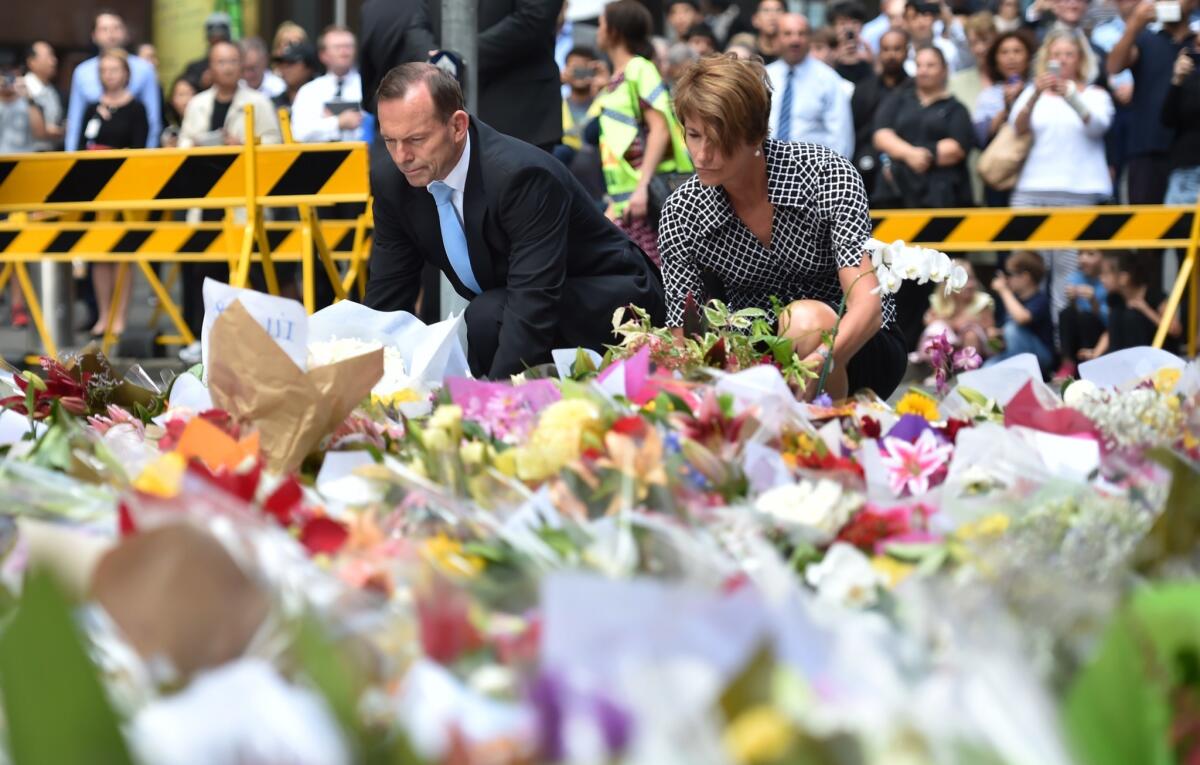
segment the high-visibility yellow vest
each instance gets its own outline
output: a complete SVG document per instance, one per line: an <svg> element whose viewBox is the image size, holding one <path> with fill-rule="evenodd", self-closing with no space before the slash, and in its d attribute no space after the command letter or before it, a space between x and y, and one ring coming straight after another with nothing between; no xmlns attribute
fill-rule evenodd
<svg viewBox="0 0 1200 765"><path fill-rule="evenodd" d="M694 169L684 142L682 130L674 114L669 93L657 70L650 61L642 57L633 57L625 67L623 82L614 89L610 87L599 97L601 128L600 145L601 163L614 214L622 214L639 182L642 173L626 160L625 155L638 136L642 125L640 101L647 103L666 118L671 139L671 143L655 173L690 173Z"/></svg>

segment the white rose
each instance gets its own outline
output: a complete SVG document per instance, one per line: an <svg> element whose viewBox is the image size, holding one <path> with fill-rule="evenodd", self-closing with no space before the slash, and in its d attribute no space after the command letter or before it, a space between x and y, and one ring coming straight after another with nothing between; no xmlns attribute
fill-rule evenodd
<svg viewBox="0 0 1200 765"><path fill-rule="evenodd" d="M846 543L838 542L831 546L821 562L809 566L805 572L806 581L815 589L820 600L852 608L865 608L874 605L877 600L878 587L884 582L866 556L855 547Z"/></svg>
<svg viewBox="0 0 1200 765"><path fill-rule="evenodd" d="M1064 404L1069 407L1076 408L1100 397L1101 391L1095 384L1088 380L1078 380L1068 386L1063 395Z"/></svg>
<svg viewBox="0 0 1200 765"><path fill-rule="evenodd" d="M806 540L815 544L824 544L832 540L849 519L851 512L860 504L857 495L847 495L838 483L826 478L815 481L805 480L795 484L787 484L773 488L759 496L755 503L756 510L781 527L801 533Z"/></svg>

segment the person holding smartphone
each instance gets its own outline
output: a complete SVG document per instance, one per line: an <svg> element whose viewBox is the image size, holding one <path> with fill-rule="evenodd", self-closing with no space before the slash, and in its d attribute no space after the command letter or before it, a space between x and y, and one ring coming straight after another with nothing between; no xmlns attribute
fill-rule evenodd
<svg viewBox="0 0 1200 765"><path fill-rule="evenodd" d="M356 141L362 121L361 101L363 96L360 74L354 66L356 55L356 39L354 33L344 27L330 26L318 37L318 58L327 71L299 89L292 107L292 127L296 142Z"/></svg>
<svg viewBox="0 0 1200 765"><path fill-rule="evenodd" d="M862 29L868 15L863 5L857 0L843 0L834 4L830 9L830 22L836 35L833 68L845 80L857 84L873 76L874 70L872 55L870 50L862 39Z"/></svg>
<svg viewBox="0 0 1200 765"><path fill-rule="evenodd" d="M1180 50L1175 62L1170 86L1162 111L1162 123L1176 131L1169 154L1171 171L1165 200L1165 204L1185 204L1194 205L1200 195L1200 44L1194 39L1192 44Z"/></svg>
<svg viewBox="0 0 1200 765"><path fill-rule="evenodd" d="M1127 146L1129 200L1130 204L1158 204L1164 201L1170 169L1169 155L1174 131L1153 116L1161 114L1173 77L1173 69L1182 50L1193 47L1195 36L1187 23L1199 0L1168 0L1161 2L1142 0L1129 19L1124 33L1107 58L1107 72L1113 76L1125 69L1131 70L1136 84L1130 106L1132 113L1141 118L1132 120L1128 127Z"/></svg>

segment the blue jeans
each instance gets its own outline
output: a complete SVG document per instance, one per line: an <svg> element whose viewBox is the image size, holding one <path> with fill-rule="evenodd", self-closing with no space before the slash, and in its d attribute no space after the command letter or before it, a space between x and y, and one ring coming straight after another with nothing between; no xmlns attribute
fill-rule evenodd
<svg viewBox="0 0 1200 765"><path fill-rule="evenodd" d="M1052 351L1045 344L1032 330L1009 319L1003 326L1003 335L1005 342L1005 349L986 361L985 366L989 366L1024 353L1031 353L1035 355L1042 369L1048 369L1053 361Z"/></svg>
<svg viewBox="0 0 1200 765"><path fill-rule="evenodd" d="M1165 199L1165 204L1173 205L1195 204L1200 196L1200 165L1195 167L1179 168L1172 171L1169 177L1168 188Z"/></svg>

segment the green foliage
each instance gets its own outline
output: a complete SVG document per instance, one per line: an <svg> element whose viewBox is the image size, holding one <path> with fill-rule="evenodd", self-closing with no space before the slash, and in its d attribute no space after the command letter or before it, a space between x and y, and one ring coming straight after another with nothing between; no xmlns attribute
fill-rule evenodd
<svg viewBox="0 0 1200 765"><path fill-rule="evenodd" d="M69 601L48 573L35 571L28 576L17 612L0 641L0 694L3 700L11 757L14 765L60 765L64 763L109 763L116 765L132 762L115 714L102 687L96 669L87 656L72 617Z"/></svg>

